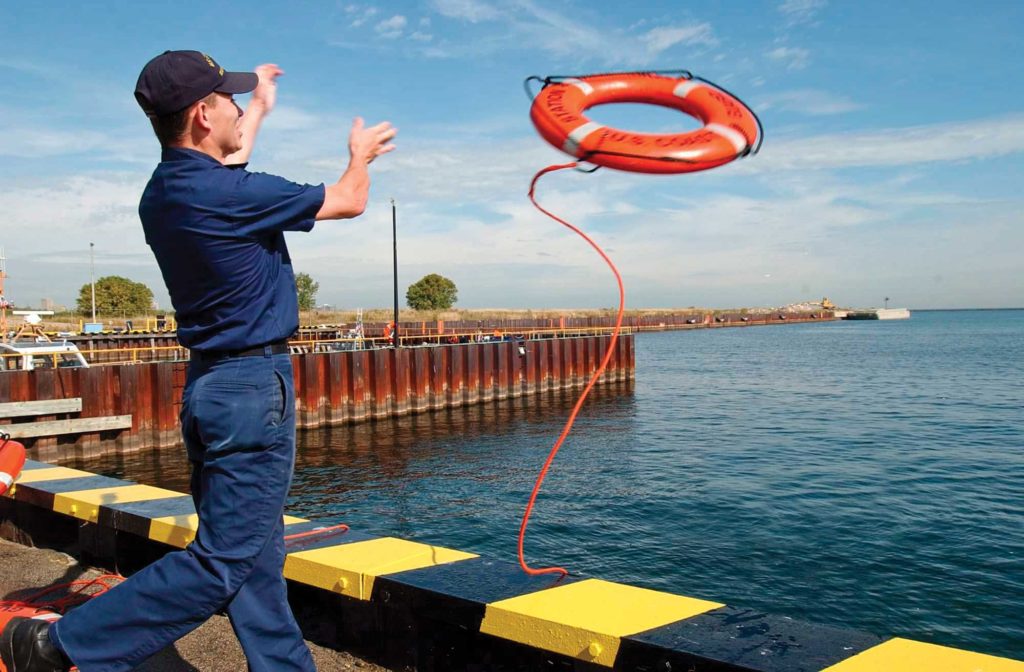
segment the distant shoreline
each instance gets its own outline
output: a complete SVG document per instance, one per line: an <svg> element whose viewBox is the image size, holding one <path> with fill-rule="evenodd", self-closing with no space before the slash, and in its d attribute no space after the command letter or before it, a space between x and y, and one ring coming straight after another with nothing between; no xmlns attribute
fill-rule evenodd
<svg viewBox="0 0 1024 672"><path fill-rule="evenodd" d="M909 308L913 312L967 312L990 311L1020 311L1024 310L1024 307L1002 307L998 308L935 308L929 309Z"/></svg>

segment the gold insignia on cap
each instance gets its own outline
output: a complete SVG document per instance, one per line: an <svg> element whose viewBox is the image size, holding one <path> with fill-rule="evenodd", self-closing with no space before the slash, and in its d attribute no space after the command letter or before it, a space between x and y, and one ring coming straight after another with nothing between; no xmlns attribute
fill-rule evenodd
<svg viewBox="0 0 1024 672"><path fill-rule="evenodd" d="M218 67L215 63L211 57L204 53L203 56L206 61L211 68L216 68ZM223 73L223 71L221 68L221 72Z"/></svg>

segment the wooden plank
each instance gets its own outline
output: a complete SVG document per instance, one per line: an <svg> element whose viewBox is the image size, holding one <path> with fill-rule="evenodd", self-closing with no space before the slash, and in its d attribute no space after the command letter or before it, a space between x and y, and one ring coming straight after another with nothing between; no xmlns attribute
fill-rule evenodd
<svg viewBox="0 0 1024 672"><path fill-rule="evenodd" d="M10 434L11 438L18 439L52 436L61 434L88 433L122 429L130 429L132 425L132 415L121 415L119 416L110 416L12 424L3 426L3 431Z"/></svg>
<svg viewBox="0 0 1024 672"><path fill-rule="evenodd" d="M74 413L82 411L82 398L70 398L68 399L55 399L35 401L12 402L0 403L0 418L8 418L38 415L48 415L62 413Z"/></svg>

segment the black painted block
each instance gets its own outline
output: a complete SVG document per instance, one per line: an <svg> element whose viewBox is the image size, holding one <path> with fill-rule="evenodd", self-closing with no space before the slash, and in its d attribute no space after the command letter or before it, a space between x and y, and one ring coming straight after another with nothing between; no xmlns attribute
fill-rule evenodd
<svg viewBox="0 0 1024 672"><path fill-rule="evenodd" d="M134 502L118 503L101 506L98 513L98 524L107 527L137 535L144 538L148 538L152 519L173 516L195 514L193 501L190 495L181 495L174 497L164 498Z"/></svg>
<svg viewBox="0 0 1024 672"><path fill-rule="evenodd" d="M880 643L885 639L870 634L801 622L785 617L765 614L751 609L726 606L697 616L624 638L616 660L615 669L645 671L691 670L696 672L816 672Z"/></svg>
<svg viewBox="0 0 1024 672"><path fill-rule="evenodd" d="M550 575L532 576L525 574L517 564L482 557L378 577L375 581L371 599L404 604L418 615L461 626L474 631L478 631L487 604L574 582L580 580L571 576L554 578Z"/></svg>

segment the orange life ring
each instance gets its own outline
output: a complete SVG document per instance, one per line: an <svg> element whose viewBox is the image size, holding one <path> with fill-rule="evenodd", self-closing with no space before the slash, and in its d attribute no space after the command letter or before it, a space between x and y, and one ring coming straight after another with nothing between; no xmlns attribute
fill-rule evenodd
<svg viewBox="0 0 1024 672"><path fill-rule="evenodd" d="M626 171L649 173L682 173L711 169L757 150L761 136L760 125L755 114L740 100L709 82L689 75L671 76L655 73L621 73L562 79L548 78L531 105L531 118L539 133L553 146L577 158L599 165ZM699 119L704 125L700 130L678 134L653 134L614 129L590 120L582 113L595 105L626 102L652 104L676 109Z"/></svg>
<svg viewBox="0 0 1024 672"><path fill-rule="evenodd" d="M24 465L26 457L24 446L16 441L0 438L0 495L4 494L13 484L19 475Z"/></svg>

